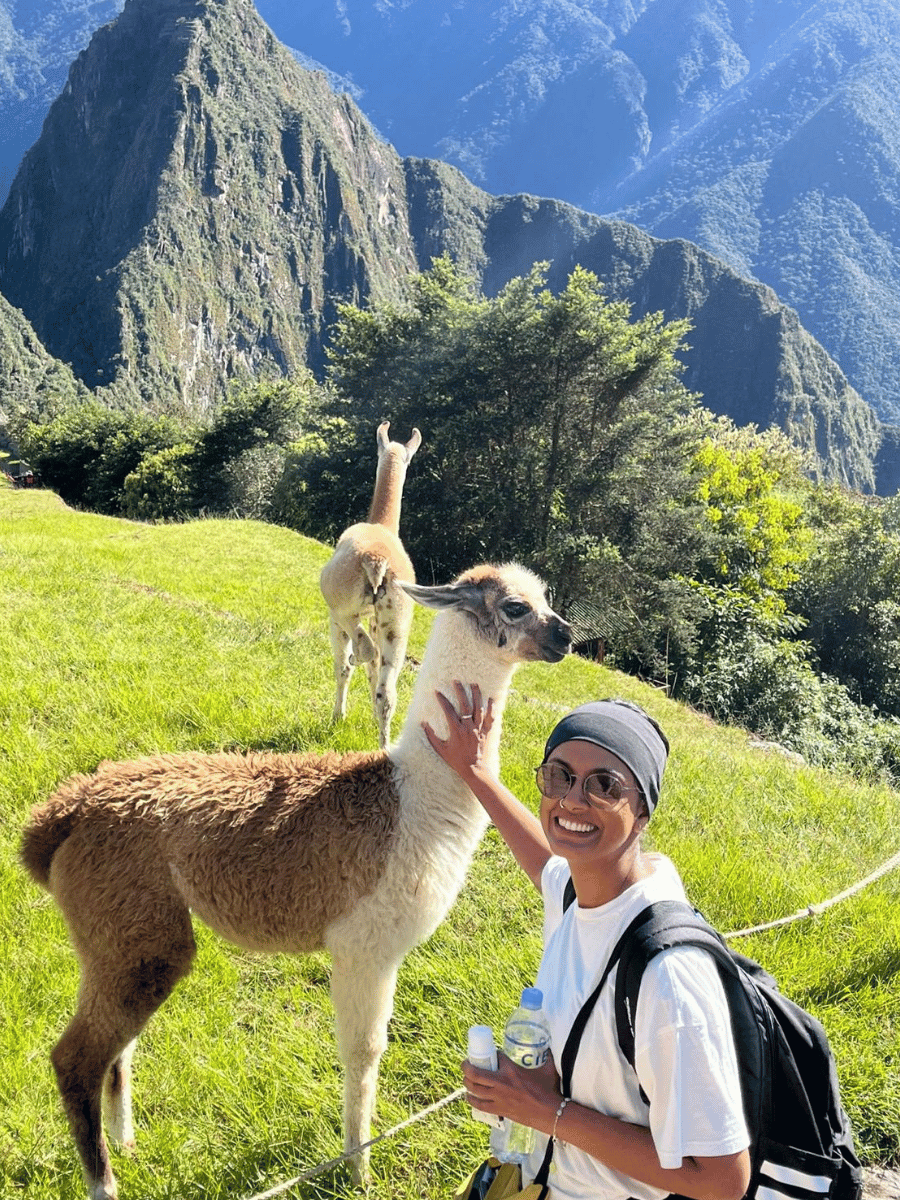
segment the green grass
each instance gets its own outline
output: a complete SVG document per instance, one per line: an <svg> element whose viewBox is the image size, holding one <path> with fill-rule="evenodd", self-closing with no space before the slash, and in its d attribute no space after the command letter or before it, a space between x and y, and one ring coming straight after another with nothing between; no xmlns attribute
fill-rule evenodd
<svg viewBox="0 0 900 1200"><path fill-rule="evenodd" d="M0 903L0 1199L70 1200L84 1193L76 1156L61 1113L47 1053L73 1010L78 973L63 925L50 899L30 882L15 861L19 832L30 808L70 772L92 769L101 759L183 748L370 749L377 742L364 679L354 678L347 722L331 728L332 680L325 611L316 580L329 549L287 530L249 522L208 521L155 527L69 511L51 494L0 489ZM141 1037L134 1065L138 1154L113 1157L123 1200L240 1200L340 1154L341 1082L333 1040L326 957L261 957L238 952L199 926L197 965ZM505 721L503 755L505 780L525 799L536 800L530 775L547 732L562 711L589 698L616 693L640 701L663 722L673 746L663 802L651 826L653 845L676 859L696 903L725 931L770 920L835 895L897 850L897 795L751 749L743 732L719 727L628 677L573 657L559 666L534 665L518 672ZM499 1029L521 986L532 981L540 953L540 903L491 829L476 853L467 885L444 925L401 968L389 1048L382 1064L376 1134L457 1089L467 1026L484 1021ZM900 881L895 873L820 916L735 943L770 968L787 992L823 1019L836 1051L844 1094L866 1161L888 1163L900 1159ZM373 1149L373 1195L402 1200L444 1196L485 1147L486 1133L457 1101ZM418 608L400 689L402 715L429 627L431 614ZM292 1193L310 1198L352 1195L340 1169Z"/></svg>

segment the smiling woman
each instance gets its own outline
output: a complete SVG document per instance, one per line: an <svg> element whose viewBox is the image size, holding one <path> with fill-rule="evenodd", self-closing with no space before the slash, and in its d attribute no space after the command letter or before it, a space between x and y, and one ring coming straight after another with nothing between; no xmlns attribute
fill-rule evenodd
<svg viewBox="0 0 900 1200"><path fill-rule="evenodd" d="M427 723L424 730L433 747L469 785L544 900L544 951L537 979L551 1031L551 1056L545 1068L523 1071L502 1055L496 1073L463 1064L468 1101L475 1107L530 1126L543 1135L522 1169L523 1182L546 1177L547 1138L554 1137L553 1171L548 1184L549 1200L656 1200L672 1192L704 1200L740 1200L750 1179L747 1131L727 1001L712 958L696 947L675 947L658 956L646 970L635 1017L635 1070L630 1069L619 1048L613 1007L614 979L600 992L592 1018L584 1030L567 1095L562 1095L557 1064L575 1021L624 930L647 905L663 900L685 900L684 888L673 864L664 856L643 851L641 835L657 805L669 746L663 731L643 709L622 700L605 700L582 705L560 721L550 734L536 777L542 796L539 820L503 786L483 755L484 740L493 722L492 703L483 704L479 690L456 684L457 704L439 694L449 733L442 741ZM576 900L568 907L563 898L571 878Z"/></svg>

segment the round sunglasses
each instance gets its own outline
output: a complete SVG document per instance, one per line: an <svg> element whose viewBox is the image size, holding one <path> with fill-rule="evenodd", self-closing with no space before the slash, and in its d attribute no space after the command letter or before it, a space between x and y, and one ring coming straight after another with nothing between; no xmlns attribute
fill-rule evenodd
<svg viewBox="0 0 900 1200"><path fill-rule="evenodd" d="M589 803L600 809L612 811L620 807L627 798L626 792L635 791L640 793L640 789L627 784L622 777L607 769L599 769L584 776L581 782L582 791ZM577 778L565 765L556 761L549 761L538 766L535 772L536 783L542 795L550 799L561 800L567 796Z"/></svg>

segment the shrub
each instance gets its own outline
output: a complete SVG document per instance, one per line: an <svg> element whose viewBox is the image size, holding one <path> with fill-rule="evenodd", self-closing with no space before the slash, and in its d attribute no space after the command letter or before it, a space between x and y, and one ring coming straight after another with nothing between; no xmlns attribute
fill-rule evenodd
<svg viewBox="0 0 900 1200"><path fill-rule="evenodd" d="M183 516L192 508L193 492L194 447L189 443L182 443L145 456L134 471L129 474L124 481L125 515L132 519L143 520L171 520Z"/></svg>

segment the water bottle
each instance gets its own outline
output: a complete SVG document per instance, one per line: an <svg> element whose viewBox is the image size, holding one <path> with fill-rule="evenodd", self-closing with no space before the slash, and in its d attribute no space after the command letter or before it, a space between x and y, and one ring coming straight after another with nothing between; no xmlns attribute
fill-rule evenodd
<svg viewBox="0 0 900 1200"><path fill-rule="evenodd" d="M520 1004L509 1017L504 1030L503 1045L504 1053L514 1062L523 1067L534 1069L543 1065L548 1058L550 1047L550 1031L542 1009L543 995L539 988L525 988L522 993ZM535 1143L535 1131L531 1128L505 1119L506 1131L505 1144L497 1155L502 1161L523 1163L533 1150Z"/></svg>

